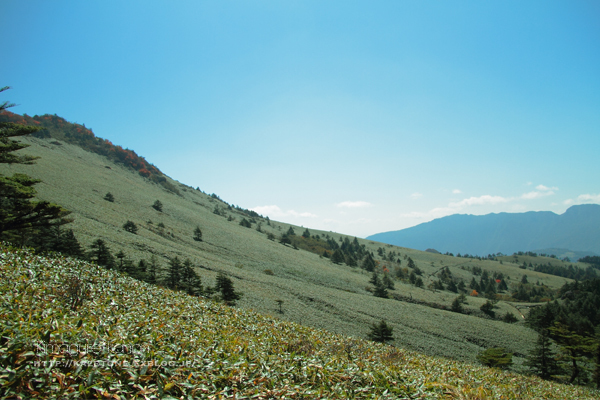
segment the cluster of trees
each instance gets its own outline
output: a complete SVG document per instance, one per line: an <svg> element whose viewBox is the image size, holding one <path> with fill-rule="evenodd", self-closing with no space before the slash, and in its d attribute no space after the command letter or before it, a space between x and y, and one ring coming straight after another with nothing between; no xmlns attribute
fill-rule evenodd
<svg viewBox="0 0 600 400"><path fill-rule="evenodd" d="M121 251L115 255L111 253L110 249L102 239L97 239L90 247L90 251L85 255L87 259L103 267L123 272L136 279L153 284L161 284L170 289L184 291L190 295L216 298L230 305L235 305L236 301L240 299L241 294L235 291L233 283L229 277L222 273L217 274L215 287L203 286L201 278L196 272L193 263L188 259L182 261L176 256L170 259L166 269L160 266L157 257L153 254L149 260L140 259L137 263L130 259Z"/></svg>
<svg viewBox="0 0 600 400"><path fill-rule="evenodd" d="M530 267L535 271L558 276L580 281L583 280L595 279L598 275L595 269L591 265L584 269L570 265L567 267L557 265L543 264L537 264L533 267L530 262Z"/></svg>
<svg viewBox="0 0 600 400"><path fill-rule="evenodd" d="M597 269L600 269L600 256L585 256L587 257L580 258L579 261L580 262L586 263Z"/></svg>
<svg viewBox="0 0 600 400"><path fill-rule="evenodd" d="M593 384L600 389L600 312L600 278L581 282L566 283L559 291L560 299L537 308L532 309L527 318L528 325L538 332L537 345L528 357L527 364L533 372L543 378L582 384Z"/></svg>

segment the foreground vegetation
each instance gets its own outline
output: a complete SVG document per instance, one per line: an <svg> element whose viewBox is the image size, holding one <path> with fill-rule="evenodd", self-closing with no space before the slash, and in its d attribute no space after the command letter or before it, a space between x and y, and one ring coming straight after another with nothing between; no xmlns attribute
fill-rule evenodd
<svg viewBox="0 0 600 400"><path fill-rule="evenodd" d="M516 374L441 358L425 356L415 352L310 328L227 306L141 282L120 273L72 259L39 257L30 251L1 245L0 250L0 336L0 385L2 397L43 398L53 397L70 398L199 398L423 398L596 399L599 393L580 387L566 386Z"/></svg>

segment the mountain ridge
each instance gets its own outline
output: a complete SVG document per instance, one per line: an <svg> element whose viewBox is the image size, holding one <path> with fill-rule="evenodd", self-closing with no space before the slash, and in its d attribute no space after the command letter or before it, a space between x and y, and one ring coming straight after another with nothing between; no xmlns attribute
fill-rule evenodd
<svg viewBox="0 0 600 400"><path fill-rule="evenodd" d="M594 204L571 205L562 215L549 211L532 211L521 213L493 213L484 215L454 214L401 230L384 232L368 236L367 239L399 246L422 250L433 248L441 252L462 253L482 256L497 253L510 254L520 251L533 251L537 249L562 249L592 255L600 252L600 205Z"/></svg>

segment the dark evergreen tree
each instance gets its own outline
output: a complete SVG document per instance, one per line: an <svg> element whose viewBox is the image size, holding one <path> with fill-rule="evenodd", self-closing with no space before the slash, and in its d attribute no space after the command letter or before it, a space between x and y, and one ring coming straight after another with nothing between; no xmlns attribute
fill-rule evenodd
<svg viewBox="0 0 600 400"><path fill-rule="evenodd" d="M114 258L105 242L101 239L97 239L97 240L93 242L91 246L91 250L89 253L89 259L92 261L97 263L98 265L106 267L107 269L111 269L115 267L115 262Z"/></svg>
<svg viewBox="0 0 600 400"><path fill-rule="evenodd" d="M351 254L345 254L345 262L348 266L352 267L356 267L357 265L357 261L353 255Z"/></svg>
<svg viewBox="0 0 600 400"><path fill-rule="evenodd" d="M32 234L35 229L57 225L62 225L73 221L65 217L70 213L58 205L43 201L35 201L36 192L33 186L41 181L30 177L25 174L17 173L9 177L0 174L0 240L20 241L23 245L26 238ZM0 163L17 164L32 164L37 157L12 154L16 151L30 146L10 138L23 136L39 131L39 127L28 126L10 122L0 122ZM6 101L0 105L0 112L15 105ZM10 88L2 87L0 93Z"/></svg>
<svg viewBox="0 0 600 400"><path fill-rule="evenodd" d="M181 262L177 256L176 256L169 261L169 267L167 271L167 278L166 285L171 289L175 290L180 288L181 284L182 266Z"/></svg>
<svg viewBox="0 0 600 400"><path fill-rule="evenodd" d="M464 294L461 294L454 299L451 306L451 311L459 313L462 313L464 310L463 305L466 301L466 298Z"/></svg>
<svg viewBox="0 0 600 400"><path fill-rule="evenodd" d="M367 253L364 260L363 261L361 267L364 269L369 272L373 272L375 269L376 265L374 260L370 253Z"/></svg>
<svg viewBox="0 0 600 400"><path fill-rule="evenodd" d="M309 228L306 228L302 235L302 237L306 238L310 238L310 233L308 229Z"/></svg>
<svg viewBox="0 0 600 400"><path fill-rule="evenodd" d="M138 230L138 228L136 224L132 221L128 220L123 226L123 229L128 232L135 234L137 234Z"/></svg>
<svg viewBox="0 0 600 400"><path fill-rule="evenodd" d="M411 284L415 284L417 277L415 273L413 272L415 271L411 271L411 273L409 275L409 281Z"/></svg>
<svg viewBox="0 0 600 400"><path fill-rule="evenodd" d="M593 337L583 335L573 330L568 326L559 322L555 322L554 326L549 328L550 336L558 345L561 353L561 358L571 370L571 374L568 382L572 384L579 378L583 371L581 365L587 361L587 357L592 355L596 344Z"/></svg>
<svg viewBox="0 0 600 400"><path fill-rule="evenodd" d="M84 258L85 254L83 249L74 234L72 228L61 232L57 250L58 251L65 255L77 258Z"/></svg>
<svg viewBox="0 0 600 400"><path fill-rule="evenodd" d="M114 195L111 193L109 192L108 191L104 197L104 200L111 202L114 202L115 198L114 200Z"/></svg>
<svg viewBox="0 0 600 400"><path fill-rule="evenodd" d="M345 257L341 249L336 249L333 253L331 257L331 261L336 264L340 264L344 262L345 261Z"/></svg>
<svg viewBox="0 0 600 400"><path fill-rule="evenodd" d="M199 226L197 226L194 231L193 238L196 241L202 241L202 232Z"/></svg>
<svg viewBox="0 0 600 400"><path fill-rule="evenodd" d="M387 323L383 320L378 324L373 324L370 331L367 336L369 340L377 342L383 343L394 340L393 333L393 328L387 325Z"/></svg>
<svg viewBox="0 0 600 400"><path fill-rule="evenodd" d="M415 281L415 286L419 288L423 287L424 285L424 283L421 277L417 277Z"/></svg>
<svg viewBox="0 0 600 400"><path fill-rule="evenodd" d="M153 253L150 258L149 263L147 267L146 281L151 284L156 284L158 281L158 271L159 267L158 265L158 261L155 255Z"/></svg>
<svg viewBox="0 0 600 400"><path fill-rule="evenodd" d="M293 227L290 226L287 232L287 235L291 236L295 236L295 232L293 228Z"/></svg>
<svg viewBox="0 0 600 400"><path fill-rule="evenodd" d="M288 234L283 234L280 239L280 243L284 245L292 243L290 238L289 238Z"/></svg>
<svg viewBox="0 0 600 400"><path fill-rule="evenodd" d="M539 333L535 348L529 352L529 355L524 363L531 371L543 379L548 380L554 376L560 374L560 369L556 360L556 355L552 348L552 343L550 339L548 331L546 329L542 329Z"/></svg>
<svg viewBox="0 0 600 400"><path fill-rule="evenodd" d="M152 207L156 210L160 212L164 211L163 210L163 203L158 200L157 200L153 203Z"/></svg>
<svg viewBox="0 0 600 400"><path fill-rule="evenodd" d="M251 228L251 222L244 218L240 221L239 225L240 225L247 228Z"/></svg>
<svg viewBox="0 0 600 400"><path fill-rule="evenodd" d="M452 280L450 280L447 286L447 290L452 292L456 293L458 292L458 288L454 281Z"/></svg>
<svg viewBox="0 0 600 400"><path fill-rule="evenodd" d="M186 259L183 264L181 282L182 287L187 293L191 295L198 296L202 295L204 291L202 286L201 279L195 271L191 262L189 259Z"/></svg>
<svg viewBox="0 0 600 400"><path fill-rule="evenodd" d="M512 364L512 353L510 353L503 348L489 348L482 352L477 355L477 359L484 365L489 367L493 367L503 369L509 368Z"/></svg>
<svg viewBox="0 0 600 400"><path fill-rule="evenodd" d="M215 290L220 292L220 296L223 301L228 305L235 305L235 302L241 298L240 294L234 290L234 285L230 278L222 273L218 273L216 280Z"/></svg>
<svg viewBox="0 0 600 400"><path fill-rule="evenodd" d="M494 309L495 307L494 303L489 300L487 300L479 309L492 318L495 318L495 313Z"/></svg>
<svg viewBox="0 0 600 400"><path fill-rule="evenodd" d="M395 288L394 282L393 281L390 277L388 272L385 272L383 275L382 282L383 286L388 289L390 290L394 290Z"/></svg>

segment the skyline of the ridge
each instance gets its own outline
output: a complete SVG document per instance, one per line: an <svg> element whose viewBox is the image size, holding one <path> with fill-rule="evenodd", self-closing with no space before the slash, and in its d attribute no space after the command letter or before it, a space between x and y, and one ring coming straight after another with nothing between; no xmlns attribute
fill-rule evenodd
<svg viewBox="0 0 600 400"><path fill-rule="evenodd" d="M505 2L450 1L442 3L406 2L218 2L57 2L4 0L0 5L0 25L5 38L0 86L12 86L0 99L19 104L10 111L30 115L50 113L87 126L98 136L136 151L172 178L269 217L299 225L364 237L380 232L398 230L455 213L480 215L495 212L551 211L561 215L571 204L600 203L600 167L595 160L600 138L600 4L590 1L568 3L555 1Z"/></svg>

